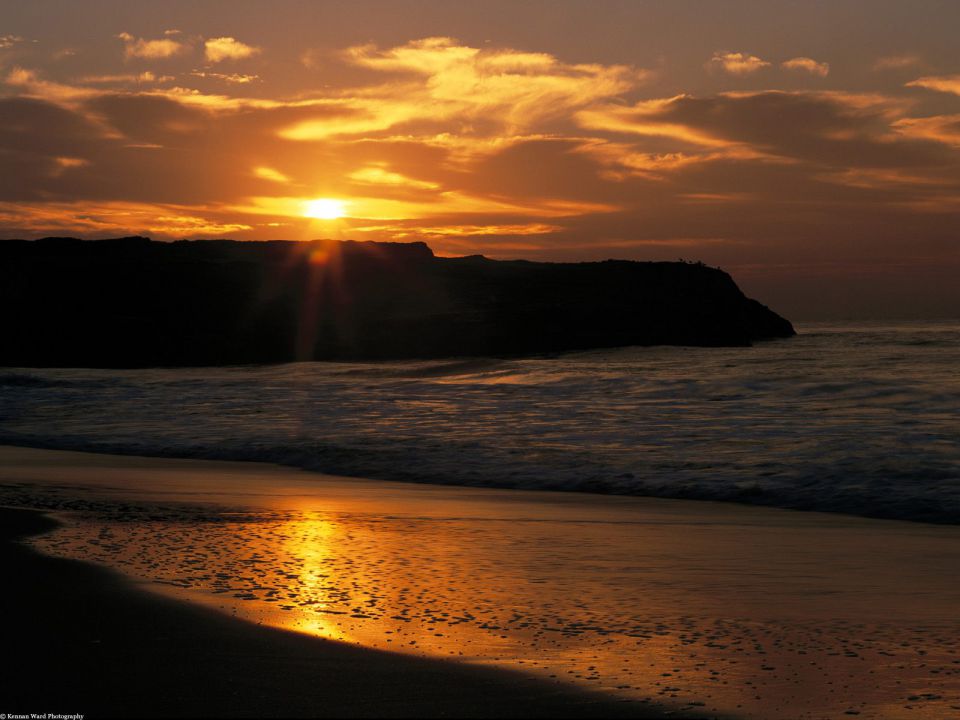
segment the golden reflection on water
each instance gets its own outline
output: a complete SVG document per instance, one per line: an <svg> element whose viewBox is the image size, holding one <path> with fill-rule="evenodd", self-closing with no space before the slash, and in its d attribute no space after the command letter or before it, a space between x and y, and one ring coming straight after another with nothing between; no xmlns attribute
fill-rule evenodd
<svg viewBox="0 0 960 720"><path fill-rule="evenodd" d="M269 510L196 519L187 513L166 518L81 522L36 542L61 554L101 561L243 618L364 646L520 668L552 680L579 683L630 697L680 703L705 703L704 708L756 717L836 717L850 711L865 717L900 717L912 703L927 718L950 717L960 700L958 630L947 587L896 588L924 576L888 578L885 571L859 568L857 558L876 553L845 528L817 527L818 546L805 550L808 533L791 539L777 523L749 527L750 543L744 543L744 529L701 518L694 522L671 516L639 518L612 505L588 513L571 504L550 508L449 502L432 507L420 497L373 506L334 498L327 502L289 500ZM915 552L909 531L897 539L904 553ZM911 617L897 619L891 610L908 609ZM825 557L831 557L837 573L824 568Z"/></svg>

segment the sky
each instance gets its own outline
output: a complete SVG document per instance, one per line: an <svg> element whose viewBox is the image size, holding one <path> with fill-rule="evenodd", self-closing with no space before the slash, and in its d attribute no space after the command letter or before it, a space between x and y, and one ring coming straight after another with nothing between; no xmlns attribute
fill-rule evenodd
<svg viewBox="0 0 960 720"><path fill-rule="evenodd" d="M960 2L786 2L560 2L362 2L86 2L35 0L0 5L0 239L69 235L92 238L139 234L157 238L425 240L437 254L559 261L607 259L697 260L729 271L745 291L792 319L960 317Z"/></svg>

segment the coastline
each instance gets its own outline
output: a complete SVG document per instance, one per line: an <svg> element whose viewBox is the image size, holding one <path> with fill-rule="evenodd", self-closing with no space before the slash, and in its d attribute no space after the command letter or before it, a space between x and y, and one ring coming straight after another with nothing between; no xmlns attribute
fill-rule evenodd
<svg viewBox="0 0 960 720"><path fill-rule="evenodd" d="M81 713L86 717L121 716L144 717L610 717L660 718L663 712L645 705L537 680L517 673L369 650L248 623L207 609L141 591L115 572L81 562L45 556L15 541L55 529L59 523L38 512L0 508L0 558L7 573L2 607L7 623L4 652L8 660L2 697L4 709L16 713L46 711Z"/></svg>
<svg viewBox="0 0 960 720"><path fill-rule="evenodd" d="M960 558L960 531L956 528L694 501L415 484L334 477L257 463L161 459L1 447L0 504L50 510L67 522L59 531L32 539L29 545L49 555L93 562L167 600L218 622L257 624L342 642L334 646L386 651L404 667L408 659L427 660L460 670L518 671L532 685L637 701L618 708L672 707L684 717L699 711L745 718L820 718L859 713L863 718L951 717L960 703L960 629L955 612L960 596L950 570ZM71 627L73 598L48 591L47 614ZM528 710L490 710L491 714L537 716L534 704ZM436 715L453 712L435 704Z"/></svg>

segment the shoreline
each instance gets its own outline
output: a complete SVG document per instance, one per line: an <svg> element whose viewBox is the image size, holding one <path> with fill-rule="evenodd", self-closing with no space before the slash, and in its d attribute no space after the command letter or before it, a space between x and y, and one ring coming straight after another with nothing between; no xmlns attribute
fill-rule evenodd
<svg viewBox="0 0 960 720"><path fill-rule="evenodd" d="M760 494L745 491L737 495L691 495L683 486L672 494L633 494L591 489L553 487L534 488L521 485L499 484L469 484L441 481L433 477L426 479L414 471L398 469L391 475L385 477L320 470L310 466L270 459L193 455L185 453L145 454L123 448L111 447L106 449L52 445L41 442L3 438L0 442L0 452L4 447L58 453L69 453L105 457L142 459L161 462L175 461L283 468L318 478L333 477L367 483L371 482L421 486L459 488L526 493L564 494L594 498L603 497L642 500L720 504L743 508L763 509L889 522L896 522L945 527L960 527L960 520L953 515L944 517L935 513L922 517L903 516L886 512L857 512L840 509L825 509L816 504L802 503L782 503L772 499L768 501Z"/></svg>
<svg viewBox="0 0 960 720"><path fill-rule="evenodd" d="M403 483L328 476L268 464L135 457L0 447L0 505L44 509L65 519L59 531L29 540L36 561L80 565L118 580L105 595L117 607L126 589L201 615L186 625L220 624L294 636L308 643L373 653L405 667L413 659L468 673L479 670L521 677L531 687L587 694L644 716L674 707L674 716L815 719L857 714L866 718L949 718L960 705L959 589L951 579L960 555L958 528L708 502ZM70 629L75 599L61 589L45 598L50 615ZM499 707L489 715L537 717L537 711ZM131 622L123 641L135 641L139 626ZM46 615L31 608L35 626Z"/></svg>
<svg viewBox="0 0 960 720"><path fill-rule="evenodd" d="M2 607L9 626L5 631L5 655L15 660L5 673L4 709L15 713L53 710L93 717L129 715L135 717L610 717L661 718L664 712L641 702L631 702L558 684L550 685L518 673L375 651L248 623L211 610L140 590L119 574L87 563L46 556L20 544L20 540L56 529L60 524L39 511L0 508L0 552L7 578Z"/></svg>

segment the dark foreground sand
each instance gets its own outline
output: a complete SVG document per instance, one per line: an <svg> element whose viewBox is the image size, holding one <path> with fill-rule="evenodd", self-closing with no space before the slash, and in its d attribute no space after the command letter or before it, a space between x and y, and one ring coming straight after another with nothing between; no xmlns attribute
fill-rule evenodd
<svg viewBox="0 0 960 720"><path fill-rule="evenodd" d="M40 555L15 540L54 529L57 522L35 511L0 509L0 562L5 570L2 597L4 671L0 691L0 713L83 713L86 717L131 716L490 717L663 717L665 712L647 705L542 682L521 674L363 649L235 620L220 613L139 591L117 573L85 563Z"/></svg>

